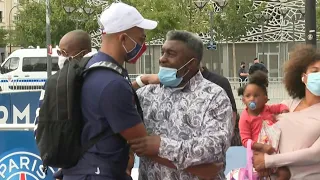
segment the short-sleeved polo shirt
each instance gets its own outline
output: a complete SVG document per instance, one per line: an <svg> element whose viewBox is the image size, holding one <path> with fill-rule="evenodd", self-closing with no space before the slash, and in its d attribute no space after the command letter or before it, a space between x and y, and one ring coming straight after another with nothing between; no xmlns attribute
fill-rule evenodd
<svg viewBox="0 0 320 180"><path fill-rule="evenodd" d="M68 174L72 175L76 174L100 176L108 177L108 179L126 179L128 178L125 172L129 157L129 147L126 141L119 133L142 122L141 118L138 113L135 104L133 91L127 79L113 71L105 69L98 69L92 71L86 75L82 89L81 106L84 119L84 126L81 140L83 145L87 144L89 140L96 136L103 131L107 132L103 138L85 153L83 157L76 166L64 172L64 175ZM120 68L121 67L113 58L106 54L99 51L88 63L87 68L96 62L107 61L117 64ZM123 75L128 77L127 71L123 68Z"/></svg>
<svg viewBox="0 0 320 180"><path fill-rule="evenodd" d="M246 69L245 68L241 68L241 66L238 71L239 78L243 81L246 81L244 80L248 77L246 76L241 76L241 73L247 73Z"/></svg>

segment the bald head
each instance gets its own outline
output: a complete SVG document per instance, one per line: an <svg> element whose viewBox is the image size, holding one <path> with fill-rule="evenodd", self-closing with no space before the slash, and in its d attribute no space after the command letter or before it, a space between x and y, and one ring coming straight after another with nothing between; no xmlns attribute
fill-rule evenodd
<svg viewBox="0 0 320 180"><path fill-rule="evenodd" d="M82 52L83 52L83 56L88 53L91 52L91 39L90 35L86 32L82 30L75 30L70 32L69 32L62 37L60 41L59 46L60 50L62 50L66 52L67 56L74 56Z"/></svg>

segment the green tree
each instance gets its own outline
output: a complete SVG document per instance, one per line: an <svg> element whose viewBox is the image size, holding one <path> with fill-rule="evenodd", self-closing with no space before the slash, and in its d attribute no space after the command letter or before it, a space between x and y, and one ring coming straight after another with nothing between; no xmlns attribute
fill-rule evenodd
<svg viewBox="0 0 320 180"><path fill-rule="evenodd" d="M224 39L227 41L231 41L233 45L233 74L235 78L237 76L236 63L236 56L235 43L241 39L241 38L246 36L247 32L258 25L258 23L254 16L255 13L261 13L263 7L256 9L252 8L252 0L229 0L227 5L224 9L223 13L216 14L214 20L214 24L215 24L214 28L217 34L219 39Z"/></svg>
<svg viewBox="0 0 320 180"><path fill-rule="evenodd" d="M143 0L145 1L139 0L122 0L122 2L126 3L135 7L139 10L144 17L150 19L154 20L158 22L157 28L151 31L147 31L147 40L159 39L164 37L166 33L170 30L179 29L184 29L186 20L184 15L186 12L186 7L182 0Z"/></svg>
<svg viewBox="0 0 320 180"><path fill-rule="evenodd" d="M136 7L144 17L158 21L158 26L155 30L147 31L147 40L151 40L161 38L163 38L169 30L186 28L187 19L185 15L186 11L186 6L183 2L187 0L156 0L158 1L150 0L123 0L122 2L127 3ZM53 45L57 45L62 36L69 31L75 29L77 23L80 28L89 32L95 31L99 28L98 25L96 15L100 14L103 9L100 7L90 7L95 10L93 15L89 17L84 14L86 13L73 13L69 16L63 9L61 2L68 2L63 4L64 6L77 7L83 6L83 0L56 0L51 2L51 37ZM18 45L27 46L33 45L34 46L40 45L41 46L45 46L46 42L46 35L45 28L46 24L45 19L45 5L44 1L40 1L40 3L34 2L22 3L19 13L20 19L15 24L15 32L13 32L14 38L13 42ZM73 19L87 19L87 21L78 22ZM108 0L107 3L111 3L114 1Z"/></svg>
<svg viewBox="0 0 320 180"><path fill-rule="evenodd" d="M20 45L24 47L31 46L38 46L37 45L42 47L46 46L46 10L45 1L36 2L32 1L27 3L22 3L19 12L19 19L15 23L15 29L13 33L12 31L13 40L12 40L15 45ZM83 12L75 12L70 15L67 14L63 8L63 6L67 6L74 7L77 9L83 5L83 1L79 0L69 0L67 4L61 4L62 1L56 0L51 2L50 6L51 8L51 37L53 46L58 45L60 38L66 33L70 31L75 29L77 23L79 28L90 32L99 28L96 20L94 20L96 15L101 13L101 7L91 7L95 12L89 16Z"/></svg>
<svg viewBox="0 0 320 180"><path fill-rule="evenodd" d="M4 28L0 27L0 47L5 47L7 43L6 36L7 36L7 32Z"/></svg>
<svg viewBox="0 0 320 180"><path fill-rule="evenodd" d="M317 28L317 32L320 32L320 17L319 19L320 15L320 3L317 3L316 8L316 15L317 19L316 17ZM319 35L317 38L319 39Z"/></svg>

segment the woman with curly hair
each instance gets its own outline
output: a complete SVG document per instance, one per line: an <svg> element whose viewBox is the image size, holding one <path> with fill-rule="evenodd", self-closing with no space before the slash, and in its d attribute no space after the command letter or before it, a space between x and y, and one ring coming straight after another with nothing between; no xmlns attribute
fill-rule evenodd
<svg viewBox="0 0 320 180"><path fill-rule="evenodd" d="M291 180L316 180L320 179L320 52L310 46L303 45L296 48L290 56L290 60L286 62L285 70L284 83L287 90L292 99L284 102L283 103L288 106L290 113L282 114L277 117L278 121L277 123L282 132L279 146L280 154L269 155L262 152L255 152L254 159L254 165L257 171L264 170L263 176L269 175L267 169L287 166L291 173Z"/></svg>

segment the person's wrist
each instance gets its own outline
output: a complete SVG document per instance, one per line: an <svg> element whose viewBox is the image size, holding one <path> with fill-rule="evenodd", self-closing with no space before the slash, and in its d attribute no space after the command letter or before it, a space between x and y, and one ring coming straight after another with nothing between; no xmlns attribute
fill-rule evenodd
<svg viewBox="0 0 320 180"><path fill-rule="evenodd" d="M147 75L141 75L140 77L142 82L144 85L148 85L149 83L149 76Z"/></svg>
<svg viewBox="0 0 320 180"><path fill-rule="evenodd" d="M146 76L141 75L136 77L136 82L140 88L146 86L144 85L148 85L144 82L146 81L144 77Z"/></svg>

